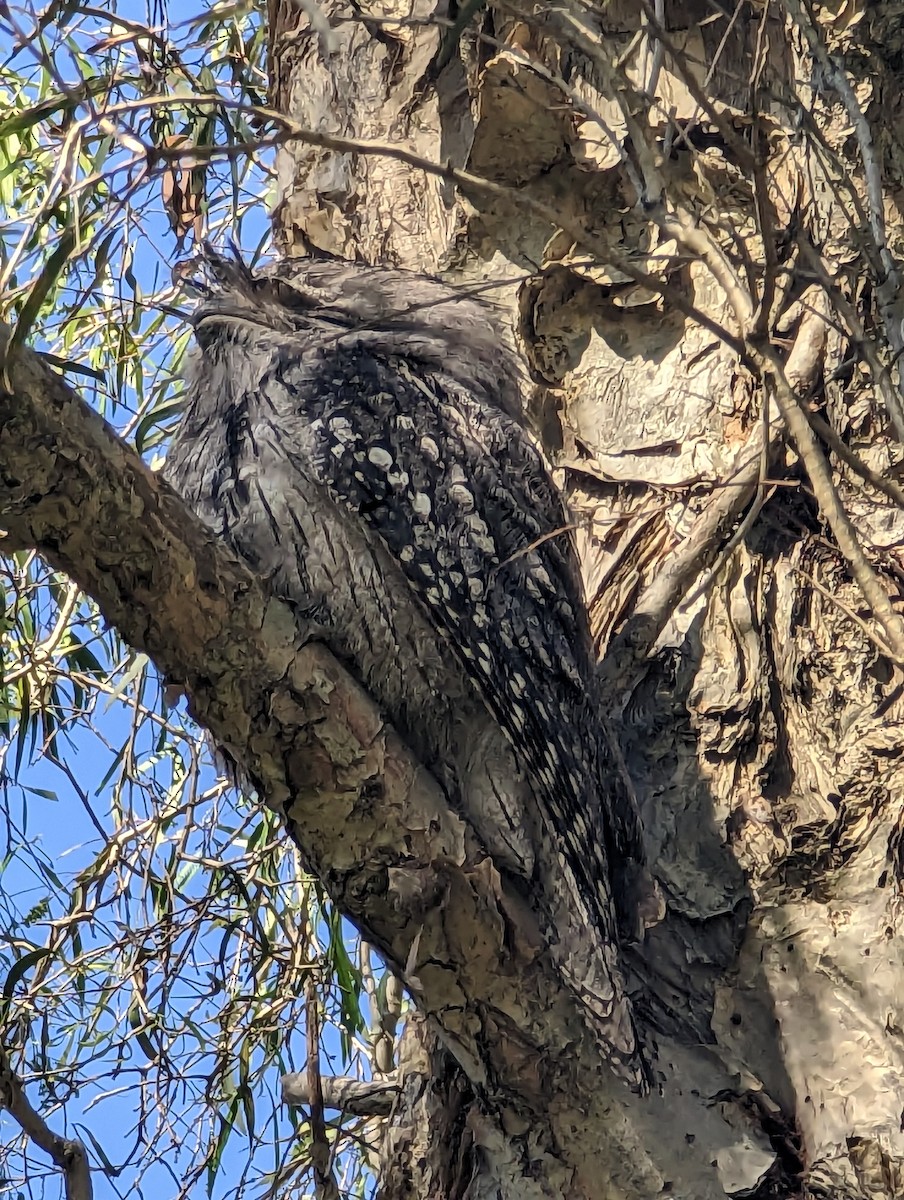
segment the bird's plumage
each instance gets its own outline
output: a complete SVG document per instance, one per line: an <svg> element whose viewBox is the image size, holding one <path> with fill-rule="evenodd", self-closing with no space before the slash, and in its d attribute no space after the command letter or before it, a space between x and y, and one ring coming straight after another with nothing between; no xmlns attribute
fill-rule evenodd
<svg viewBox="0 0 904 1200"><path fill-rule="evenodd" d="M606 783L591 644L568 516L537 448L519 419L523 388L517 364L488 307L428 277L340 262L293 262L255 277L239 263L212 256L194 326L198 345L190 371L185 415L167 461L167 475L206 520L308 615L318 636L354 671L466 816L502 868L539 884L541 917L563 976L587 1006L617 1068L637 1083L643 1069L619 975L610 856L640 857L635 818L614 801Z"/></svg>

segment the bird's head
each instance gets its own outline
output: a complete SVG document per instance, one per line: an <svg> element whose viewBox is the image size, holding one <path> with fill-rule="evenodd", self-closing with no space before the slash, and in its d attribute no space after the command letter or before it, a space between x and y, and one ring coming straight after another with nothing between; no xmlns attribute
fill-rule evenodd
<svg viewBox="0 0 904 1200"><path fill-rule="evenodd" d="M295 343L300 354L323 353L360 347L375 353L397 356L420 362L455 378L462 386L480 389L512 415L522 415L524 380L511 338L506 334L500 311L467 289L454 288L433 277L393 268L373 267L336 258L310 257L283 260L253 272L235 251L227 256L206 245L201 254L176 267L182 285L199 299L191 321L201 353L224 342L277 338L287 352Z"/></svg>

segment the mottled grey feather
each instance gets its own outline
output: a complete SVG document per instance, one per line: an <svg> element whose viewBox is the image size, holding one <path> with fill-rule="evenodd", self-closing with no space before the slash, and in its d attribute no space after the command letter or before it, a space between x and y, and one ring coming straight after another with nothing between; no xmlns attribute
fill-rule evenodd
<svg viewBox="0 0 904 1200"><path fill-rule="evenodd" d="M427 277L339 262L299 261L253 276L241 264L210 255L205 296L193 319L198 347L191 366L185 415L167 461L167 475L204 518L308 616L318 635L358 676L471 823L500 867L529 881L559 969L590 1011L614 1065L635 1083L643 1083L644 1069L620 980L610 863L640 857L636 818L624 799L615 803L602 758L594 664L568 517L541 457L519 419L523 385L515 360L487 306Z"/></svg>

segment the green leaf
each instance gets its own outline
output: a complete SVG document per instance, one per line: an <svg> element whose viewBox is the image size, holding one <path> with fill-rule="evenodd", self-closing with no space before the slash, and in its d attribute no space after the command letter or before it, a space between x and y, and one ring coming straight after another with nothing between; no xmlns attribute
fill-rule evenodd
<svg viewBox="0 0 904 1200"><path fill-rule="evenodd" d="M127 1018L129 1025L133 1032L128 1041L136 1042L149 1062L156 1062L159 1057L158 1051L146 1031L150 1026L136 1002L130 1007Z"/></svg>
<svg viewBox="0 0 904 1200"><path fill-rule="evenodd" d="M207 1177L207 1189L209 1198L213 1193L213 1189L222 1161L223 1154L231 1136L241 1101L236 1097L231 1103L226 1115L220 1117L220 1127L217 1140L208 1160Z"/></svg>
<svg viewBox="0 0 904 1200"><path fill-rule="evenodd" d="M31 690L27 675L21 675L16 689L18 704L18 729L16 743L16 752L14 762L13 777L17 779L20 773L28 739L30 734L31 748L29 753L33 752L37 730L37 713L33 712L31 706Z"/></svg>
<svg viewBox="0 0 904 1200"><path fill-rule="evenodd" d="M343 1024L349 1035L353 1036L365 1028L360 1008L360 999L362 984L360 972L350 958L344 944L342 919L337 909L331 908L328 921L330 935L326 952L328 961L334 973L340 993L340 1001Z"/></svg>
<svg viewBox="0 0 904 1200"><path fill-rule="evenodd" d="M170 431L164 428L169 420L180 415L184 406L180 401L172 401L151 410L144 416L136 427L134 438L136 449L140 454L158 444Z"/></svg>
<svg viewBox="0 0 904 1200"><path fill-rule="evenodd" d="M50 955L51 951L45 947L40 947L25 954L14 963L7 975L3 988L3 995L8 1001L12 996L16 985L32 967Z"/></svg>
<svg viewBox="0 0 904 1200"><path fill-rule="evenodd" d="M21 308L17 322L7 345L7 358L11 360L28 338L39 312L48 296L55 287L71 259L76 243L76 234L74 228L68 227L63 232L55 249L50 255Z"/></svg>
<svg viewBox="0 0 904 1200"><path fill-rule="evenodd" d="M22 785L23 792L54 802L59 802L59 795L52 790L30 786Z"/></svg>
<svg viewBox="0 0 904 1200"><path fill-rule="evenodd" d="M103 1166L105 1175L109 1178L118 1178L123 1169L114 1165L91 1129L87 1126L78 1122L73 1122L74 1128L80 1132L91 1145Z"/></svg>

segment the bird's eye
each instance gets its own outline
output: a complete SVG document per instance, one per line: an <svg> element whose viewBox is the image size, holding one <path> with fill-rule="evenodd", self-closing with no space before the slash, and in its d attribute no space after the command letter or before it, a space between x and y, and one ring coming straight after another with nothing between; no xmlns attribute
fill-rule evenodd
<svg viewBox="0 0 904 1200"><path fill-rule="evenodd" d="M308 311L318 306L314 297L283 280L276 280L273 285L276 299L289 309Z"/></svg>

